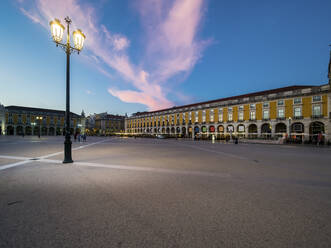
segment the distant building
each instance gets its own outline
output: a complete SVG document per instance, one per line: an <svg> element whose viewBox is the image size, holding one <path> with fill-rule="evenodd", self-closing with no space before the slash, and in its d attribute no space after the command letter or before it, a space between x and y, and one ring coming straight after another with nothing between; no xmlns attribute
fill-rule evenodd
<svg viewBox="0 0 331 248"><path fill-rule="evenodd" d="M40 132L40 135L48 135L52 136L57 135L63 135L65 130L65 111L49 109L38 108L18 106L4 106L0 104L0 134L5 135L38 135ZM71 128L70 126L71 133L84 133L85 127L85 119L84 115L78 115L74 113L71 113Z"/></svg>
<svg viewBox="0 0 331 248"><path fill-rule="evenodd" d="M127 133L144 134L166 134L171 136L192 137L203 137L208 138L214 134L216 138L237 137L255 138L290 137L297 140L315 141L320 133L323 135L323 139L331 141L331 97L330 84L316 86L292 86L251 93L249 94L228 97L214 100L169 108L156 111L135 113L130 117L125 119L125 130Z"/></svg>
<svg viewBox="0 0 331 248"><path fill-rule="evenodd" d="M125 116L109 114L107 112L103 112L105 113L102 113L91 115L86 118L86 133L90 135L108 135L113 133L124 132L124 124Z"/></svg>

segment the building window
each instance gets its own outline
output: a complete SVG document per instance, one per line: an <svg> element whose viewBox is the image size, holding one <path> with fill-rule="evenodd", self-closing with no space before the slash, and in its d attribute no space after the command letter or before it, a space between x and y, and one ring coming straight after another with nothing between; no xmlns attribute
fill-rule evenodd
<svg viewBox="0 0 331 248"><path fill-rule="evenodd" d="M214 110L210 110L210 121L213 122L214 122Z"/></svg>
<svg viewBox="0 0 331 248"><path fill-rule="evenodd" d="M192 119L192 115L190 111L189 113L189 121L193 120Z"/></svg>
<svg viewBox="0 0 331 248"><path fill-rule="evenodd" d="M22 116L20 115L18 115L18 123L21 124L22 122Z"/></svg>
<svg viewBox="0 0 331 248"><path fill-rule="evenodd" d="M263 108L269 108L269 103L268 102L264 102L263 104Z"/></svg>
<svg viewBox="0 0 331 248"><path fill-rule="evenodd" d="M244 113L243 112L239 112L239 120L242 121L243 121L244 117Z"/></svg>
<svg viewBox="0 0 331 248"><path fill-rule="evenodd" d="M195 122L198 122L198 111L196 111L195 114Z"/></svg>
<svg viewBox="0 0 331 248"><path fill-rule="evenodd" d="M255 109L255 104L250 104L250 109Z"/></svg>
<svg viewBox="0 0 331 248"><path fill-rule="evenodd" d="M228 107L228 111L231 112L233 110L232 107Z"/></svg>
<svg viewBox="0 0 331 248"><path fill-rule="evenodd" d="M264 110L263 113L263 119L269 119L269 110Z"/></svg>
<svg viewBox="0 0 331 248"><path fill-rule="evenodd" d="M294 104L301 104L301 98L294 98Z"/></svg>
<svg viewBox="0 0 331 248"><path fill-rule="evenodd" d="M206 122L206 110L203 110L202 115L202 121L205 122Z"/></svg>
<svg viewBox="0 0 331 248"><path fill-rule="evenodd" d="M278 100L277 105L279 106L283 106L284 104L284 100Z"/></svg>
<svg viewBox="0 0 331 248"><path fill-rule="evenodd" d="M301 117L302 116L301 113L301 107L295 107L294 110L294 117Z"/></svg>
<svg viewBox="0 0 331 248"><path fill-rule="evenodd" d="M232 112L230 113L228 113L228 121L232 121L233 120L233 116Z"/></svg>
<svg viewBox="0 0 331 248"><path fill-rule="evenodd" d="M321 106L319 105L313 105L313 116L321 116Z"/></svg>
<svg viewBox="0 0 331 248"><path fill-rule="evenodd" d="M285 117L284 113L284 109L278 109L278 118L284 118Z"/></svg>
<svg viewBox="0 0 331 248"><path fill-rule="evenodd" d="M256 115L255 111L251 111L250 114L250 120L255 120L256 119Z"/></svg>
<svg viewBox="0 0 331 248"><path fill-rule="evenodd" d="M314 96L313 97L313 102L317 102L321 101L321 96L320 95L316 95Z"/></svg>
<svg viewBox="0 0 331 248"><path fill-rule="evenodd" d="M239 106L239 111L243 111L244 110L244 106L242 105Z"/></svg>
<svg viewBox="0 0 331 248"><path fill-rule="evenodd" d="M219 114L219 122L223 122L223 113L221 111Z"/></svg>

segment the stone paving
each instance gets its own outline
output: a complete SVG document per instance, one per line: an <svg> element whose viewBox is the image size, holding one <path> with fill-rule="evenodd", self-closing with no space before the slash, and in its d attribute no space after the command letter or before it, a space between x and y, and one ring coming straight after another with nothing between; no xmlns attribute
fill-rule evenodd
<svg viewBox="0 0 331 248"><path fill-rule="evenodd" d="M63 164L63 137L0 137L0 247L331 247L331 221L331 152L330 148L280 145L228 144L179 140L105 137L101 138L89 137L86 143L73 143L73 154L74 164Z"/></svg>

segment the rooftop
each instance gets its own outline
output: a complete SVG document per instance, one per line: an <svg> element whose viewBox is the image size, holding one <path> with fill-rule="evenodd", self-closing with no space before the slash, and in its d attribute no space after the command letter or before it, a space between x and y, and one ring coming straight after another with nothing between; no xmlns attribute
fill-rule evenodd
<svg viewBox="0 0 331 248"><path fill-rule="evenodd" d="M165 111L191 107L205 104L209 104L219 102L224 102L224 101L240 99L250 97L260 96L279 93L284 92L298 90L309 88L319 87L320 86L304 85L292 85L294 86L290 86L279 88L251 93L234 96L222 98L217 99L208 101L201 102L185 105L179 106L175 106L170 108L153 111L147 112L149 111L135 113L131 116L138 116L148 114Z"/></svg>
<svg viewBox="0 0 331 248"><path fill-rule="evenodd" d="M41 112L57 114L61 115L65 115L65 111L61 110L57 110L49 109L40 108L28 107L20 106L10 105L12 106L8 106L4 107L8 110L17 111L35 112ZM80 117L80 115L78 115L75 113L71 112L72 115L76 117Z"/></svg>

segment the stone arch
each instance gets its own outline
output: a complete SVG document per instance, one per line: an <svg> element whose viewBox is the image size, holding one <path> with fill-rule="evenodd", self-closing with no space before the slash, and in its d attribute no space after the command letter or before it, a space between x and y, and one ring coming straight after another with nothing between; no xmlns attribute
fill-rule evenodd
<svg viewBox="0 0 331 248"><path fill-rule="evenodd" d="M296 122L292 124L290 128L291 132L291 136L290 138L291 142L298 143L302 143L304 134L304 124L300 122Z"/></svg>
<svg viewBox="0 0 331 248"><path fill-rule="evenodd" d="M295 133L304 133L304 124L300 122L296 122L291 125L291 130L292 134Z"/></svg>
<svg viewBox="0 0 331 248"><path fill-rule="evenodd" d="M209 125L209 132L215 133L213 132L215 132L215 128L212 124L210 127Z"/></svg>
<svg viewBox="0 0 331 248"><path fill-rule="evenodd" d="M50 127L49 129L49 133L48 134L52 136L56 135L55 134L55 128L54 127Z"/></svg>
<svg viewBox="0 0 331 248"><path fill-rule="evenodd" d="M14 127L12 126L7 126L7 135L14 135Z"/></svg>
<svg viewBox="0 0 331 248"><path fill-rule="evenodd" d="M237 132L240 133L245 133L245 126L243 124L239 124L237 127Z"/></svg>
<svg viewBox="0 0 331 248"><path fill-rule="evenodd" d="M218 133L224 133L224 126L222 125L218 125L217 130Z"/></svg>
<svg viewBox="0 0 331 248"><path fill-rule="evenodd" d="M34 126L33 131L34 135L38 135L40 131L39 126Z"/></svg>
<svg viewBox="0 0 331 248"><path fill-rule="evenodd" d="M23 126L17 126L16 129L16 135L23 135L24 133L24 131Z"/></svg>
<svg viewBox="0 0 331 248"><path fill-rule="evenodd" d="M32 135L32 130L31 126L26 126L25 129L25 135Z"/></svg>
<svg viewBox="0 0 331 248"><path fill-rule="evenodd" d="M234 125L230 124L226 126L228 127L226 129L227 133L234 133L235 131Z"/></svg>
<svg viewBox="0 0 331 248"><path fill-rule="evenodd" d="M281 123L277 123L275 127L275 133L278 134L283 134L287 132L287 127L285 123L279 122Z"/></svg>
<svg viewBox="0 0 331 248"><path fill-rule="evenodd" d="M272 130L271 129L271 125L269 123L265 123L261 125L261 133L264 134L271 134Z"/></svg>
<svg viewBox="0 0 331 248"><path fill-rule="evenodd" d="M315 122L311 122L309 126L309 139L312 143L316 144L318 141L318 137L321 133L322 134L322 138L321 142L324 143L324 140L325 138L323 134L325 133L325 127L324 123L317 121L313 121Z"/></svg>
<svg viewBox="0 0 331 248"><path fill-rule="evenodd" d="M257 138L258 133L258 129L256 124L250 124L248 127L248 137L251 138Z"/></svg>
<svg viewBox="0 0 331 248"><path fill-rule="evenodd" d="M41 135L43 136L47 135L47 127L42 127L41 130Z"/></svg>
<svg viewBox="0 0 331 248"><path fill-rule="evenodd" d="M185 136L186 134L186 127L182 127L182 135Z"/></svg>

